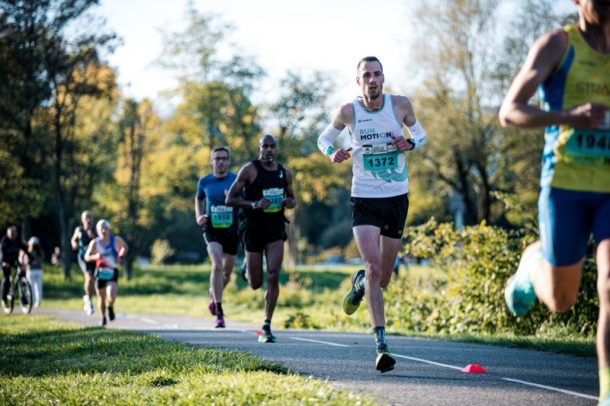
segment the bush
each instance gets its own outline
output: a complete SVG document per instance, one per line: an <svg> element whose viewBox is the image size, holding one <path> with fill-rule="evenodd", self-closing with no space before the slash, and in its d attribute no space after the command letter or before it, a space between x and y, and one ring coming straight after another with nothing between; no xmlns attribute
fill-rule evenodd
<svg viewBox="0 0 610 406"><path fill-rule="evenodd" d="M596 271L594 261L588 261L585 268L579 300L574 308L563 314L552 314L538 301L526 317L515 317L508 312L505 306L503 294L507 279L516 271L522 250L536 238L527 230L509 231L484 224L464 228L459 231L454 230L451 223L438 224L432 218L427 224L407 229L405 250L409 255L428 259L432 266L442 270L443 277L426 290L410 286L405 281L400 279L389 287L389 294L396 297L394 304L388 308L388 319L411 331L454 334L463 333L489 334L498 332L520 334L546 334L556 326L561 325L565 331L578 335L589 335L595 332L597 325L597 309L598 303L595 282Z"/></svg>
<svg viewBox="0 0 610 406"><path fill-rule="evenodd" d="M152 245L151 250L151 263L154 265L159 265L164 264L167 259L173 255L174 255L175 251L171 246L167 240L161 239L163 240L155 240Z"/></svg>

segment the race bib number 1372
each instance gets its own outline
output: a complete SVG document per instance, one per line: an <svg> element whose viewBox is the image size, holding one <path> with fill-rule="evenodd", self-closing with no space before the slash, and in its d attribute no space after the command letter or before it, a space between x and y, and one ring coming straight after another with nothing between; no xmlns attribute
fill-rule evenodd
<svg viewBox="0 0 610 406"><path fill-rule="evenodd" d="M391 144L380 144L378 145L363 145L362 149L363 151L363 164L365 170L373 171L393 169L397 168L398 164L398 151L395 145Z"/></svg>

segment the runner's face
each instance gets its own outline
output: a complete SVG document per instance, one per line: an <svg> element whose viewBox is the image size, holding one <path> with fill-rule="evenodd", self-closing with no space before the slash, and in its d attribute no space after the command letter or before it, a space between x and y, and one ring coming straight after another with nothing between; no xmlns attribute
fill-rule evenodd
<svg viewBox="0 0 610 406"><path fill-rule="evenodd" d="M218 176L222 176L226 174L230 164L230 160L227 151L218 151L213 153L211 161L212 163L214 175Z"/></svg>
<svg viewBox="0 0 610 406"><path fill-rule="evenodd" d="M371 99L376 99L381 95L383 90L384 76L380 63L373 60L373 62L366 62L362 63L358 71L357 83L360 85L363 95L364 96Z"/></svg>
<svg viewBox="0 0 610 406"><path fill-rule="evenodd" d="M276 147L276 143L274 139L270 137L265 137L262 141L259 148L260 154L260 160L266 162L273 162L275 158Z"/></svg>
<svg viewBox="0 0 610 406"><path fill-rule="evenodd" d="M104 224L105 225L100 225L97 230L98 234L103 238L107 237L109 234L109 228L108 226Z"/></svg>
<svg viewBox="0 0 610 406"><path fill-rule="evenodd" d="M92 223L92 215L90 214L84 214L81 219L83 224L87 230L88 229L89 229Z"/></svg>
<svg viewBox="0 0 610 406"><path fill-rule="evenodd" d="M17 228L15 227L9 227L7 230L7 235L9 239L14 240L17 236Z"/></svg>

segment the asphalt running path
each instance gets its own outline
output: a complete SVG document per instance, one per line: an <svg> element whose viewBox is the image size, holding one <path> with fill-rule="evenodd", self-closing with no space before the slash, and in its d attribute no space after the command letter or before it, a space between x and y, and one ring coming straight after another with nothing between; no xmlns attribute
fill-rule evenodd
<svg viewBox="0 0 610 406"><path fill-rule="evenodd" d="M281 364L302 375L309 375L326 380L337 387L355 392L369 393L384 404L401 405L560 405L597 405L598 384L596 359L592 357L579 357L476 344L455 343L438 340L393 336L388 337L389 348L398 361L395 370L380 375L374 368L374 345L372 336L365 334L291 330L273 330L279 342L272 344L259 344L255 333L260 326L247 323L233 323L228 319L226 329L214 329L212 320L204 318L145 315L128 315L119 313L116 320L108 324L109 328L135 330L198 346L243 350ZM83 312L45 310L36 312L55 315L58 319L92 326L99 324L97 316L87 317ZM478 364L489 372L483 374L464 373L460 370L469 364Z"/></svg>

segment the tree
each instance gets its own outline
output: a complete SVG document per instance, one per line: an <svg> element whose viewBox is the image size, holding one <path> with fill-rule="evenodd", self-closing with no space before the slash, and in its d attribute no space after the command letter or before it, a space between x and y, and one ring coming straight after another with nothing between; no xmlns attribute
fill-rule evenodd
<svg viewBox="0 0 610 406"><path fill-rule="evenodd" d="M136 255L143 253L152 242L147 228L152 226L146 215L146 206L147 202L143 188L143 177L148 176L146 172L146 162L158 139L158 133L160 121L150 100L145 100L138 102L132 99L123 101L123 111L118 123L117 152L114 159L114 175L100 190L96 197L99 203L110 216L116 225L117 232L124 237L129 247L129 251L125 260L125 279L130 279L132 275L133 263Z"/></svg>
<svg viewBox="0 0 610 406"><path fill-rule="evenodd" d="M443 184L436 187L446 196L456 192L464 202L467 224L474 224L484 220L488 222L499 221L504 214L501 207L493 204L495 191L515 192L515 180L521 176L518 170L524 160L528 162L540 155L499 128L497 120L497 107L502 98L504 89L497 83L506 83L509 71L513 73L518 62L504 57L503 53L497 51L504 43L528 42L532 35L531 31L511 30L511 37L497 35L500 22L496 16L501 0L453 0L443 3L442 7L434 7L427 3L417 10L418 26L423 28L420 34L429 46L420 49L418 56L421 68L425 71L425 89L421 89L417 96L418 114L431 137L430 143L422 150L423 161L421 166L429 175ZM535 2L527 0L525 8L520 8L515 21L518 25L531 18L530 13L548 16L543 22L557 21L552 15L550 2Z"/></svg>
<svg viewBox="0 0 610 406"><path fill-rule="evenodd" d="M278 126L274 132L278 145L278 160L284 162L293 172L296 197L299 202L295 210L288 211L287 215L289 222L287 229L287 262L293 266L297 264L299 234L297 217L299 212L306 209L306 205L312 203L313 199L308 194L312 191L308 184L317 180L314 176L314 172L327 178L333 175L328 165L323 164L317 168L308 167L311 162L320 162L320 158L327 159L318 152L316 144L317 137L323 126L329 121L326 105L327 95L333 93L334 83L321 79L328 75L322 72L313 72L309 77L305 77L294 71L289 71L280 82L278 99L269 106L269 121ZM328 169L322 175L318 169ZM324 196L329 191L323 191Z"/></svg>
<svg viewBox="0 0 610 406"><path fill-rule="evenodd" d="M89 14L90 8L97 4L98 0L61 0L19 1L2 1L0 11L2 53L0 51L0 120L4 138L12 139L12 154L18 157L24 178L29 181L28 186L44 194L46 185L51 184L50 192L56 203L61 243L64 252L69 252L69 232L79 188L79 172L82 161L80 153L87 145L76 139L75 134L79 101L85 96L100 96L114 88L114 75L103 67L101 53L111 51L116 36L101 31L102 23ZM69 277L71 256L64 255L64 276ZM35 203L41 199L33 199L33 211L28 216L36 215L39 210Z"/></svg>

